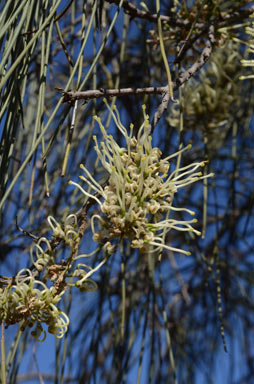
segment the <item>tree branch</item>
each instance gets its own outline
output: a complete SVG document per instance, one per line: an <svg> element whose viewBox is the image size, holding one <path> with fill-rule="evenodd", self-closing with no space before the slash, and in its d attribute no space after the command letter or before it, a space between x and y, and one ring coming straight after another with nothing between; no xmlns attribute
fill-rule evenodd
<svg viewBox="0 0 254 384"><path fill-rule="evenodd" d="M189 69L184 72L177 78L175 83L173 86L173 90L177 89L191 78L195 73L199 71L206 62L210 56L215 42L214 31L214 25L210 25L208 33L208 39L204 48L199 58ZM169 92L167 87L167 92L163 95L162 100L157 110L154 115L151 130L152 132L167 108L169 100Z"/></svg>
<svg viewBox="0 0 254 384"><path fill-rule="evenodd" d="M136 6L129 2L129 1L125 0L122 5L122 7L126 14L127 14L133 19L137 17L138 18L145 19L152 22L156 22L157 23L158 18L157 14L152 14L149 12L143 10L139 10ZM162 15L160 17L162 22L166 22L169 23L174 26L177 26L181 27L186 26L186 27L191 23L187 20L177 19L177 21L174 17L170 16ZM112 4L119 5L120 1L121 0L105 0L109 3Z"/></svg>
<svg viewBox="0 0 254 384"><path fill-rule="evenodd" d="M73 91L63 92L63 90L59 88L54 88L63 93L63 102L72 102L76 100L80 100L81 99L87 101L91 99L103 97L108 97L132 95L141 95L158 94L163 95L166 91L166 86L162 87L156 87L138 88L134 88L104 89L83 91L79 91L75 92Z"/></svg>
<svg viewBox="0 0 254 384"><path fill-rule="evenodd" d="M167 108L169 100L169 96L168 85L160 87L136 88L108 89L92 90L77 92L71 91L65 92L61 89L57 88L57 90L61 91L63 95L63 102L73 102L76 100L81 99L86 102L91 99L95 98L106 97L133 95L142 95L157 94L162 95L162 100L154 116L152 123L152 131L154 130L155 126L159 121L161 117ZM214 25L210 25L208 33L208 38L205 47L202 52L198 60L188 69L181 74L179 76L173 84L173 90L176 90L191 78L195 73L199 71L206 62L210 56L212 52L213 46L215 42L214 32L215 30Z"/></svg>
<svg viewBox="0 0 254 384"><path fill-rule="evenodd" d="M213 23L209 28L208 35L208 39L202 52L199 58L190 68L180 75L178 79L176 79L176 87L178 88L186 82L197 72L201 69L201 68L206 62L210 56L212 52L212 51L215 41L215 39L214 35L215 29Z"/></svg>
<svg viewBox="0 0 254 384"><path fill-rule="evenodd" d="M242 9L234 11L234 10L229 14L225 15L225 17L214 21L216 28L220 28L225 27L237 22L241 21L245 18L248 18L254 11L254 6L249 7L251 8L246 9ZM157 14L153 14L144 10L140 10L127 0L125 0L122 5L122 7L126 14L130 15L131 19L138 18L145 19L152 22L157 22L158 17ZM191 27L192 22L187 19L183 19L172 16L161 15L160 17L162 22L166 22L172 26L177 26L187 28ZM196 28L201 29L206 26L208 27L209 23L196 23ZM111 4L119 5L120 0L105 0Z"/></svg>

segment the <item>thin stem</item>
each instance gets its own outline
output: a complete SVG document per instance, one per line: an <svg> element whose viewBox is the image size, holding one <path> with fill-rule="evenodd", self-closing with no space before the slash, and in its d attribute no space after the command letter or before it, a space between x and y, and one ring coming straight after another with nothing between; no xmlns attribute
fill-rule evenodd
<svg viewBox="0 0 254 384"><path fill-rule="evenodd" d="M5 354L5 346L4 329L4 325L2 322L1 327L1 380L2 384L6 384L6 371Z"/></svg>
<svg viewBox="0 0 254 384"><path fill-rule="evenodd" d="M124 336L125 318L126 300L126 291L125 272L125 262L124 257L123 240L121 243L121 258L122 256L121 265L121 271L122 277L121 281L122 285L122 304L121 309L122 307L121 316L121 327L120 329L121 339L122 344L124 340Z"/></svg>
<svg viewBox="0 0 254 384"><path fill-rule="evenodd" d="M157 19L159 37L161 53L164 64L166 71L168 82L168 88L170 99L173 100L173 91L172 80L169 66L166 54L164 45L162 28L160 14L160 0L156 0L156 8L158 20Z"/></svg>

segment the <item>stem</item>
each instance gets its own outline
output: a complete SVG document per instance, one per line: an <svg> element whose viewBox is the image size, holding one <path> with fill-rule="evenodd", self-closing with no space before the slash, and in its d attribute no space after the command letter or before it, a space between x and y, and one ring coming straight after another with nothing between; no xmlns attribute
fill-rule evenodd
<svg viewBox="0 0 254 384"><path fill-rule="evenodd" d="M6 371L5 354L5 346L4 329L4 325L2 322L1 327L1 380L2 384L6 384Z"/></svg>
<svg viewBox="0 0 254 384"><path fill-rule="evenodd" d="M126 299L126 291L125 272L125 264L123 246L123 241L122 239L121 246L121 255L122 259L121 264L122 284L122 304L121 323L120 333L121 335L121 341L123 345L124 339L124 335L125 321L125 317Z"/></svg>
<svg viewBox="0 0 254 384"><path fill-rule="evenodd" d="M160 0L156 0L156 10L158 19L157 20L158 30L160 45L161 53L165 68L167 76L168 82L168 89L170 98L173 102L173 89L171 75L166 54L164 45L162 28L160 14Z"/></svg>

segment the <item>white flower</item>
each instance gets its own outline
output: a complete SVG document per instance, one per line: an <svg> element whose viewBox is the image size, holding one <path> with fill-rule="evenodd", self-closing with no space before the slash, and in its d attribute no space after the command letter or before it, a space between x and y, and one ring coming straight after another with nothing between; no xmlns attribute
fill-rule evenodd
<svg viewBox="0 0 254 384"><path fill-rule="evenodd" d="M4 321L7 326L13 324L17 323L22 321L22 329L35 325L37 329L31 333L37 340L42 341L46 338L46 334L41 325L43 323L47 324L49 332L54 334L58 338L62 337L66 332L68 328L69 322L68 316L62 312L55 306L60 300L65 291L58 294L53 286L49 288L42 282L38 280L36 280L29 269L23 269L17 274L15 284L0 289L0 322ZM39 340L42 332L43 334L43 339Z"/></svg>
<svg viewBox="0 0 254 384"><path fill-rule="evenodd" d="M212 175L203 176L199 169L205 165L205 161L193 163L169 173L170 165L170 160L191 147L191 145L161 160L162 153L158 147L152 147L152 139L150 135L149 117L145 113L145 106L143 106L144 122L138 132L137 137L133 137L133 127L131 123L129 133L122 124L116 106L112 110L105 101L117 127L124 137L126 142L126 148L120 148L112 136L108 135L99 117L93 117L99 124L103 136L103 140L99 145L96 136L94 138L97 155L103 166L109 173L108 185L102 189L85 167L81 166L87 177L80 176L88 185L100 195L103 201L85 191L78 183L69 182L77 186L85 195L96 200L100 206L101 215L94 218L98 220L100 229L96 233L93 219L92 229L94 234L93 239L98 242L109 241L115 239L126 238L130 239L132 247L147 252L153 252L163 248L173 251L189 254L189 252L166 245L164 241L166 233L173 229L180 231L189 231L199 235L201 234L190 225L197 220L181 221L168 218L171 211L183 211L195 215L192 211L183 207L173 207L174 194L181 188Z"/></svg>

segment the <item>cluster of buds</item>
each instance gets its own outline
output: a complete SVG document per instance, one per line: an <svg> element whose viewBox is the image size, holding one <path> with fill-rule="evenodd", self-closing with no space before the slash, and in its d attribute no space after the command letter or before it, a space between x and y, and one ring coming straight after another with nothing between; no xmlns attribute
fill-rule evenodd
<svg viewBox="0 0 254 384"><path fill-rule="evenodd" d="M245 32L251 36L251 37L247 43L240 41L244 43L248 46L248 52L253 53L254 53L254 21L253 23L252 21L251 26L247 26L245 29ZM252 59L242 59L241 62L242 66L247 67L254 67L254 60ZM249 79L253 79L254 78L254 74L252 72L251 74L243 76L240 77L241 80Z"/></svg>
<svg viewBox="0 0 254 384"><path fill-rule="evenodd" d="M183 118L183 130L188 130L199 131L202 135L203 139L206 143L208 149L213 151L221 148L232 126L234 111L240 109L241 98L239 98L239 90L242 92L239 80L239 73L241 73L240 59L242 55L239 44L229 39L222 48L218 47L214 52L205 68L202 68L197 79L192 78L183 88L182 96L179 105L175 103L171 104L171 110L168 119L169 124L174 127L179 128L181 118ZM180 118L180 111L183 116Z"/></svg>
<svg viewBox="0 0 254 384"><path fill-rule="evenodd" d="M77 226L77 219L76 215L72 214L65 219L64 224L63 226L55 220L55 218L51 216L48 217L48 222L53 232L54 237L60 239L64 240L65 244L68 246L73 247L78 237Z"/></svg>
<svg viewBox="0 0 254 384"><path fill-rule="evenodd" d="M40 272L44 272L44 281L49 277L51 281L58 279L65 275L68 269L67 267L65 268L62 260L62 264L57 264L54 253L51 247L51 243L44 237L42 237L35 243L34 243L30 249L30 254L31 260L36 269ZM55 218L51 216L48 217L48 222L50 226L53 231L53 236L55 240L60 241L64 241L65 245L69 246L72 250L78 237L78 234L76 230L77 226L77 219L76 215L71 214L66 218L63 226L55 220Z"/></svg>
<svg viewBox="0 0 254 384"><path fill-rule="evenodd" d="M74 266L74 262L79 259L90 256L91 255L77 255L73 253L78 236L77 227L78 227L76 215L69 215L65 220L63 226L59 223L51 216L48 217L48 222L53 232L52 242L42 237L30 247L30 255L34 268L32 271L29 269L22 269L16 276L14 282L4 287L0 287L0 324L5 323L7 327L12 324L21 323L21 329L23 330L27 327L36 327L31 333L38 341L43 341L46 337L46 333L42 325L44 322L48 327L48 332L60 338L68 331L69 319L66 314L56 307L59 303L66 290L66 286L73 287L77 287L81 292L93 291L97 289L97 284L90 278L105 261L105 260L93 269L85 264L81 263ZM57 243L62 243L70 247L72 254L68 261L62 260L58 263L55 250ZM41 274L41 280L36 279L37 274Z"/></svg>
<svg viewBox="0 0 254 384"><path fill-rule="evenodd" d="M205 162L198 162L176 169L170 173L170 159L175 157L190 147L190 145L168 157L162 159L160 149L152 146L152 140L150 133L149 117L145 112L145 106L143 106L144 122L138 131L137 138L133 134L133 127L131 123L129 134L122 124L116 106L112 110L105 101L117 127L124 137L127 145L123 148L119 146L111 135L108 135L99 117L93 117L99 123L103 138L99 145L96 137L94 137L96 154L109 175L108 185L102 188L85 167L81 165L86 176L79 177L102 197L102 201L82 188L79 184L71 181L70 184L76 185L85 195L96 200L100 206L101 215L94 215L91 220L91 225L94 241L103 244L107 244L108 253L114 252L114 239L128 238L131 242L131 248L139 248L141 252L155 252L164 248L172 251L176 251L189 255L188 251L172 247L165 244L165 235L172 229L180 231L190 231L200 236L200 231L195 230L192 226L196 219L178 221L168 217L172 211L180 211L187 212L193 216L194 212L186 208L174 207L173 202L174 195L179 189L211 175L203 176L198 169L204 166ZM95 226L95 222L99 222L99 226Z"/></svg>
<svg viewBox="0 0 254 384"><path fill-rule="evenodd" d="M7 326L13 324L20 322L22 322L21 330L26 328L35 326L34 332L32 330L32 334L38 341L43 333L42 341L46 338L46 334L44 330L41 323L45 323L48 327L48 332L53 334L60 339L68 329L69 320L66 314L60 311L56 306L64 292L63 290L59 295L56 291L55 287L48 288L43 282L36 280L32 273L29 269L22 269L17 275L15 279L15 284L0 289L0 323L4 322Z"/></svg>

